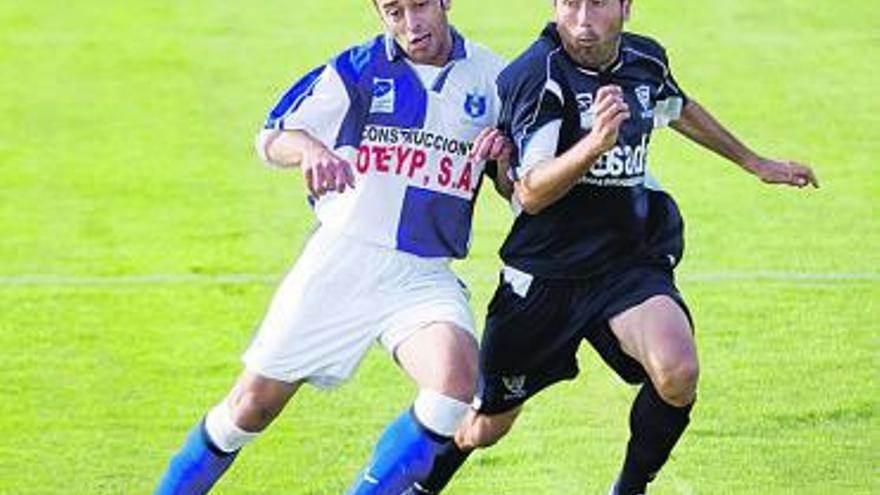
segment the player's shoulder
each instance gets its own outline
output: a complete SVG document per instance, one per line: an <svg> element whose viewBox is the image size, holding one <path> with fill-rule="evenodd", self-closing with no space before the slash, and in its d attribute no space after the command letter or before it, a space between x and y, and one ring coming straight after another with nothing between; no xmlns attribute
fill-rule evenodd
<svg viewBox="0 0 880 495"><path fill-rule="evenodd" d="M657 40L649 36L625 31L622 35L622 49L629 55L636 58L640 58L648 60L654 60L664 66L668 65L666 50L662 44Z"/></svg>
<svg viewBox="0 0 880 495"><path fill-rule="evenodd" d="M531 92L544 86L551 74L551 59L559 53L560 47L549 38L542 35L530 45L508 65L503 69L498 79L499 88L509 93L515 92L519 93L523 91Z"/></svg>
<svg viewBox="0 0 880 495"><path fill-rule="evenodd" d="M496 75L502 71L506 64L505 60L483 44L476 42L469 38L465 38L465 43L469 61L471 65L482 70L490 73Z"/></svg>
<svg viewBox="0 0 880 495"><path fill-rule="evenodd" d="M386 56L386 44L384 35L378 35L360 44L349 47L333 57L328 64L334 69L346 83L356 83L360 81L363 74L367 72L368 67L376 62L381 57Z"/></svg>

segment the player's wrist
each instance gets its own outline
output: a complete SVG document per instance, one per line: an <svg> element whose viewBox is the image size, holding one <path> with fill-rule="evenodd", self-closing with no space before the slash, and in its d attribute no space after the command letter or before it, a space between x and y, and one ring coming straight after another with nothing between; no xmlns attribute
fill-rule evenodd
<svg viewBox="0 0 880 495"><path fill-rule="evenodd" d="M284 156L284 160L288 166L298 166L305 167L319 160L322 154L328 151L324 144L304 131L297 130L291 132L285 136L284 151L277 153Z"/></svg>
<svg viewBox="0 0 880 495"><path fill-rule="evenodd" d="M754 175L760 175L760 173L764 159L756 154L750 154L740 161L740 166L746 171Z"/></svg>
<svg viewBox="0 0 880 495"><path fill-rule="evenodd" d="M607 151L601 139L595 134L591 132L584 137L580 144L579 156L581 157L580 164L587 169L593 166L594 163L600 159L603 154Z"/></svg>

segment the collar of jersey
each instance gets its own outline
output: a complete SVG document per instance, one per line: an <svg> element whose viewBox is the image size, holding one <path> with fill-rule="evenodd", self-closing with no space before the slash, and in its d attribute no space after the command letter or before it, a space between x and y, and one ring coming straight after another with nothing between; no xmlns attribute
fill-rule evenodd
<svg viewBox="0 0 880 495"><path fill-rule="evenodd" d="M453 43L453 47L449 62L467 58L466 44L463 36L461 36L455 28L450 27ZM399 46L394 39L393 35L386 33L384 37L386 55L389 62L393 62L405 57L405 53Z"/></svg>

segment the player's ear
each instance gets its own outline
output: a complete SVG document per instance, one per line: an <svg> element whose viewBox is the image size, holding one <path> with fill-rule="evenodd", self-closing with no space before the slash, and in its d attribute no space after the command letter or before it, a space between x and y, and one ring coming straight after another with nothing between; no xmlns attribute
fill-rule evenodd
<svg viewBox="0 0 880 495"><path fill-rule="evenodd" d="M440 0L441 7L445 10L448 11L452 8L451 7L452 0Z"/></svg>
<svg viewBox="0 0 880 495"><path fill-rule="evenodd" d="M624 21L628 21L630 19L630 15L632 2L634 0L621 0L623 13L623 17Z"/></svg>

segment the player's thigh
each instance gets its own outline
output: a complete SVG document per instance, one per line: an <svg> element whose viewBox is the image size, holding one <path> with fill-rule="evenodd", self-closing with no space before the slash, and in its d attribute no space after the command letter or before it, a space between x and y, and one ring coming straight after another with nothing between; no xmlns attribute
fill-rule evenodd
<svg viewBox="0 0 880 495"><path fill-rule="evenodd" d="M572 301L575 294L574 288L566 284L560 286L507 267L503 270L501 280L487 309L486 323L482 337L479 362L479 392L475 400L475 406L483 415L496 415L512 410L547 388L561 381L574 378L578 373L576 353L581 341L581 332L573 317Z"/></svg>
<svg viewBox="0 0 880 495"><path fill-rule="evenodd" d="M242 358L248 369L262 376L289 383L303 380L319 388L332 388L349 379L377 337L379 316L383 310L384 295L375 288L385 277L387 250L357 242L333 233L319 230L310 240L298 261L279 286L253 340Z"/></svg>
<svg viewBox="0 0 880 495"><path fill-rule="evenodd" d="M396 347L394 352L396 360L404 371L410 376L420 389L430 389L449 395L465 402L469 402L473 396L477 374L477 343L472 333L451 322L437 322L425 325L413 333Z"/></svg>
<svg viewBox="0 0 880 495"><path fill-rule="evenodd" d="M475 335L475 324L466 289L447 265L417 260L404 260L399 288L389 290L389 300L394 302L387 308L382 320L379 341L421 389L430 389L469 403L474 393L477 374L477 341Z"/></svg>
<svg viewBox="0 0 880 495"><path fill-rule="evenodd" d="M692 329L687 315L679 303L667 295L657 295L612 317L609 321L609 326L625 352L641 363L650 376L654 378L684 365L696 365L697 355Z"/></svg>

